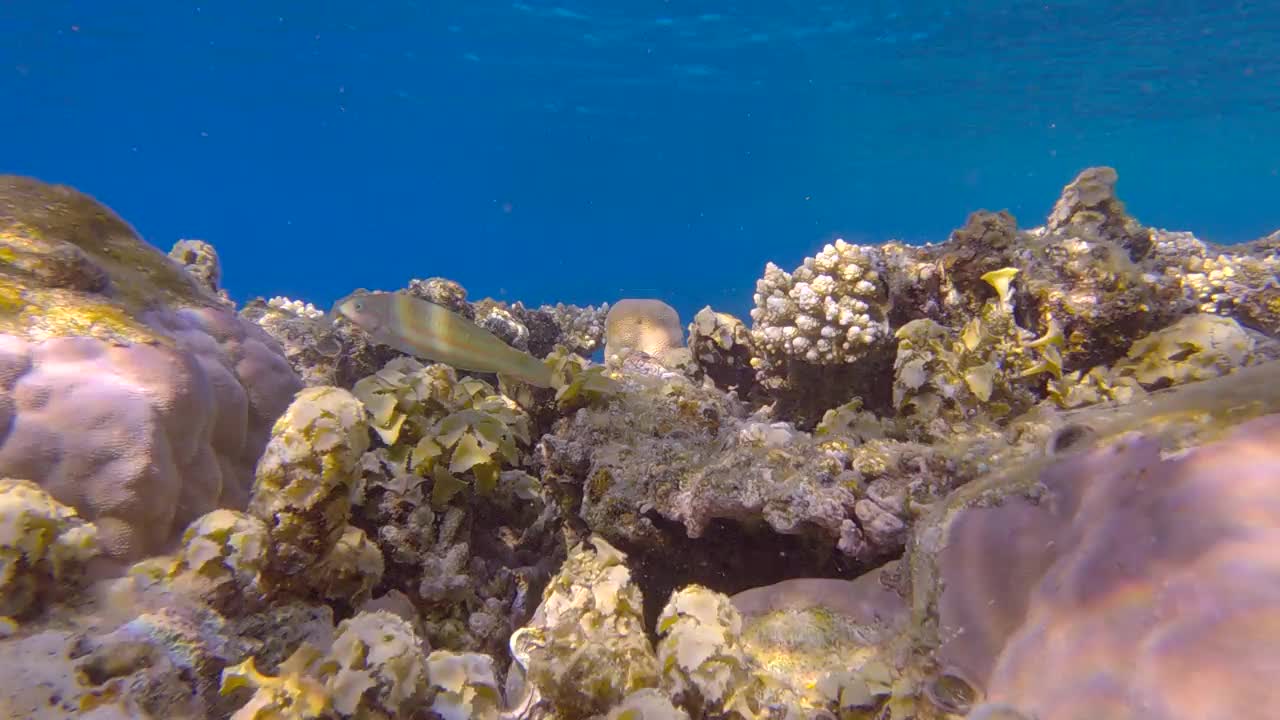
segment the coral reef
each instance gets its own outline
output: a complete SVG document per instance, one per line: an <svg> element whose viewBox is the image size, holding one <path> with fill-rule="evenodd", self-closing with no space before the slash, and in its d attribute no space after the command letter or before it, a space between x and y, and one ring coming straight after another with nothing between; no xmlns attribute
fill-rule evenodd
<svg viewBox="0 0 1280 720"><path fill-rule="evenodd" d="M561 421L538 444L539 473L567 513L635 558L637 579L650 601L648 617L655 618L661 598L686 584L699 583L732 592L802 574L826 574L866 568L902 550L911 503L933 499L976 473L977 463L918 444L875 439L866 442L834 418L829 431L817 436L745 414L743 407L720 392L695 385L678 375L665 379L627 376L622 391L609 403L586 408Z"/></svg>
<svg viewBox="0 0 1280 720"><path fill-rule="evenodd" d="M363 477L353 523L365 529L388 561L384 589L400 590L417 606L425 622L424 631L434 644L446 644L454 650L502 650L511 631L531 612L530 583L545 583L560 556L544 516L554 510L542 502L536 480L522 469L530 438L529 417L511 400L480 379L458 377L451 368L401 357L356 385L355 394L362 399L381 443L361 458Z"/></svg>
<svg viewBox="0 0 1280 720"><path fill-rule="evenodd" d="M0 474L34 481L97 526L105 553L125 561L168 549L191 520L217 507L244 507L255 467L274 421L301 385L272 339L252 324L243 321L165 254L143 243L128 225L96 201L69 188L8 176L0 180L0 327L0 423L6 430L0 442Z"/></svg>
<svg viewBox="0 0 1280 720"><path fill-rule="evenodd" d="M468 300L463 287L442 277L411 281L406 293L451 309L523 352L543 382L534 385L424 363L373 343L360 327L287 297L253 301L237 316L221 289L216 252L206 243L182 240L166 258L101 205L70 189L0 177L0 475L0 538L0 709L2 716L68 718L428 718L493 720L823 718L890 720L1269 717L1280 698L1269 679L1280 672L1280 490L1280 314L1276 278L1280 234L1227 249L1137 222L1117 199L1115 171L1092 167L1068 184L1043 227L1022 229L1008 212L977 212L937 246L830 244L790 273L770 264L758 285L751 326L706 307L693 318L686 349L674 310L653 300L586 308ZM606 342L606 364L586 359Z"/></svg>
<svg viewBox="0 0 1280 720"><path fill-rule="evenodd" d="M255 484L248 512L267 524L267 566L277 584L295 587L315 587L318 576L327 580L331 572L340 578L350 568L325 566L331 562L367 561L366 574L381 577L382 559L375 548L363 549L363 533L347 526L361 460L369 442L369 427L362 404L349 392L335 387L304 388L276 423L270 441L258 465Z"/></svg>
<svg viewBox="0 0 1280 720"><path fill-rule="evenodd" d="M755 285L752 336L759 355L754 359L759 381L768 393L782 402L782 411L795 417L801 425L813 425L825 410L859 395L870 406L883 406L885 398L876 396L876 386L862 383L857 379L876 377L893 360L892 330L888 323L889 291L885 276L885 257L882 249L858 246L837 240L789 274L771 262ZM814 388L825 389L817 398L810 397Z"/></svg>

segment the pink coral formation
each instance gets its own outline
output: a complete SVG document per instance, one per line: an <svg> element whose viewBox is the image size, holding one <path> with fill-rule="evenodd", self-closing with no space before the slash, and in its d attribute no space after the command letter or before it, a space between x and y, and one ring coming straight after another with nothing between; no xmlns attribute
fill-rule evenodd
<svg viewBox="0 0 1280 720"><path fill-rule="evenodd" d="M938 605L942 644L937 657L944 667L985 691L987 701L1008 703L1041 720L1076 718L1145 718L1151 720L1272 717L1280 702L1280 653L1280 520L1280 414L1247 422L1219 441L1166 458L1156 440L1139 436L1050 466L1040 477L1045 492L1037 501L1010 498L999 507L963 509L950 524L948 543L939 560L943 589Z"/></svg>
<svg viewBox="0 0 1280 720"><path fill-rule="evenodd" d="M272 424L302 385L273 339L193 280L168 256L143 242L129 226L104 206L73 189L0 175L0 301L0 474L34 481L97 526L104 551L115 559L134 559L165 550L190 521L217 507L243 507L248 499L255 464L267 442Z"/></svg>
<svg viewBox="0 0 1280 720"><path fill-rule="evenodd" d="M267 337L229 312L211 309L190 309L155 317L174 340L174 347L143 344L122 346L83 336L32 342L10 335L0 335L0 406L6 432L0 444L0 467L5 475L34 479L62 502L72 505L100 528L105 550L114 557L129 558L160 550L196 517L218 507L244 507L252 484L254 466L268 438L271 423L287 404L299 382Z"/></svg>

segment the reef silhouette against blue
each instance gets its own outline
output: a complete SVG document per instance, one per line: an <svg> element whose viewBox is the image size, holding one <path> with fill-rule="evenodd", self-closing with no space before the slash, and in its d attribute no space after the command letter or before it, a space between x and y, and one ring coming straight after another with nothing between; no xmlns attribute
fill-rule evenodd
<svg viewBox="0 0 1280 720"><path fill-rule="evenodd" d="M1242 2L626 2L100 3L0 1L0 413L0 719L375 720L1275 720L1280 703L1280 179L1280 5Z"/></svg>
<svg viewBox="0 0 1280 720"><path fill-rule="evenodd" d="M128 0L121 2L9 2L0 7L0 88L5 99L3 169L81 188L108 203L161 248L184 236L208 239L220 249L229 291L238 300L279 293L327 306L354 287L398 289L411 277L448 276L471 292L512 301L598 303L628 296L661 297L687 317L706 304L745 315L755 278L769 259L789 267L831 240L939 242L975 208L1010 209L1025 226L1041 223L1057 190L1083 168L1106 163L1121 171L1121 193L1146 224L1194 231L1215 243L1245 241L1275 230L1280 183L1280 134L1275 133L1280 57L1269 44L1280 30L1280 5L1187 0L1112 2L639 2L279 2L236 4Z"/></svg>

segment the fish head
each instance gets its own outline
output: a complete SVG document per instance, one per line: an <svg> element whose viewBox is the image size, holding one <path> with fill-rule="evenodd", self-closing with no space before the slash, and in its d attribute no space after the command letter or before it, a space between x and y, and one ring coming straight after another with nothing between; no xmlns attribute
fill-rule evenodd
<svg viewBox="0 0 1280 720"><path fill-rule="evenodd" d="M389 317L391 295L386 293L354 293L339 301L334 305L333 313L346 319L371 334L376 332L384 327Z"/></svg>

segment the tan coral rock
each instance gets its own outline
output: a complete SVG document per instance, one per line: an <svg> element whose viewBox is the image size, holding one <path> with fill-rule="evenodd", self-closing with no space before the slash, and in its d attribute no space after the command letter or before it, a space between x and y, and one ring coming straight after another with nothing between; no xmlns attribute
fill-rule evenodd
<svg viewBox="0 0 1280 720"><path fill-rule="evenodd" d="M622 299L610 307L606 319L605 337L606 341L605 353L606 359L629 350L639 351L660 359L667 352L684 346L683 330L677 311L669 305L657 299Z"/></svg>

